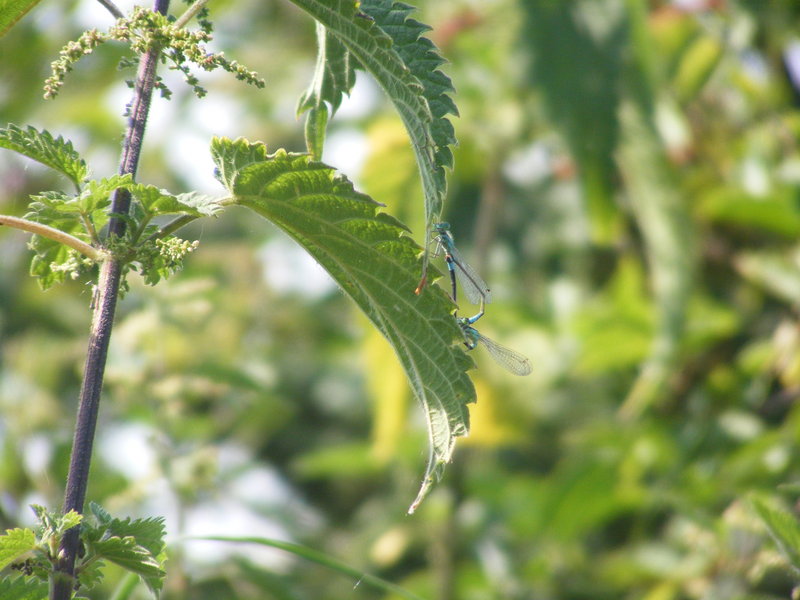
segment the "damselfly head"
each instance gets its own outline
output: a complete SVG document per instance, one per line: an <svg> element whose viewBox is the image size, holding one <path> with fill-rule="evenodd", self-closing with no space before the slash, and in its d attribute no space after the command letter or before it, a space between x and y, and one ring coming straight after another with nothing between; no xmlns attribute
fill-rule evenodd
<svg viewBox="0 0 800 600"><path fill-rule="evenodd" d="M439 222L441 223L436 223L433 225L434 229L437 233L443 233L450 230L450 224L447 222Z"/></svg>

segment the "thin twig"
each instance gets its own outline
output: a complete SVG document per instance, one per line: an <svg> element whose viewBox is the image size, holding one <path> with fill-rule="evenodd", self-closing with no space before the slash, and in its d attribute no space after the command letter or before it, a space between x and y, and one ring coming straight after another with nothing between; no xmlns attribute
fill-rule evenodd
<svg viewBox="0 0 800 600"><path fill-rule="evenodd" d="M146 240L150 241L163 238L198 218L197 216L185 214L174 219L149 236Z"/></svg>
<svg viewBox="0 0 800 600"><path fill-rule="evenodd" d="M63 244L77 251L91 259L99 262L105 258L105 253L77 238L58 229L39 223L25 219L6 215L0 215L0 225L5 225L39 235Z"/></svg>
<svg viewBox="0 0 800 600"><path fill-rule="evenodd" d="M125 17L124 13L110 0L98 0L117 20Z"/></svg>
<svg viewBox="0 0 800 600"><path fill-rule="evenodd" d="M209 0L196 0L174 23L174 27L180 28L184 27L196 14L202 10Z"/></svg>

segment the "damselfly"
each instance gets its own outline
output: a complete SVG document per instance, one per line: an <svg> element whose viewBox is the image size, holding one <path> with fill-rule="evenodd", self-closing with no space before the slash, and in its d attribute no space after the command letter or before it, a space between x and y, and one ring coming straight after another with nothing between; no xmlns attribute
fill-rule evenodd
<svg viewBox="0 0 800 600"><path fill-rule="evenodd" d="M529 375L532 371L532 366L529 359L514 351L482 335L472 325L484 315L484 303L481 302L480 311L472 317L466 318L458 318L457 321L462 329L465 339L465 345L469 351L474 349L479 343L483 345L498 364L513 374L521 376Z"/></svg>
<svg viewBox="0 0 800 600"><path fill-rule="evenodd" d="M461 256L455 246L453 238L450 232L450 226L448 222L434 223L435 239L437 246L434 256L438 256L439 252L443 252L450 275L453 301L457 302L456 281L457 277L469 301L474 304L491 302L491 291L485 282L477 273Z"/></svg>

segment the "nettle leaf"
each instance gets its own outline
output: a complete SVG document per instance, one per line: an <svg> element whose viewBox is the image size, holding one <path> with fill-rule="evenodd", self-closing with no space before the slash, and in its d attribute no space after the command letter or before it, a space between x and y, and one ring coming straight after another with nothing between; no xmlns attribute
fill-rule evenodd
<svg viewBox="0 0 800 600"><path fill-rule="evenodd" d="M78 190L81 184L88 176L89 170L85 162L73 147L71 142L64 140L61 136L55 138L46 130L40 131L30 126L24 129L10 123L7 128L0 128L0 147L8 148L58 171L70 179Z"/></svg>
<svg viewBox="0 0 800 600"><path fill-rule="evenodd" d="M144 582L153 593L157 593L161 589L165 572L157 558L145 548L139 544L133 536L119 537L114 536L92 543L91 549L99 560L108 560L141 577Z"/></svg>
<svg viewBox="0 0 800 600"><path fill-rule="evenodd" d="M101 506L94 502L90 502L90 511L92 515L94 523L92 523L92 526L96 526L95 523L98 525L106 525L110 523L113 519L112 515Z"/></svg>
<svg viewBox="0 0 800 600"><path fill-rule="evenodd" d="M439 52L433 42L423 35L432 28L407 16L416 10L413 6L391 0L366 0L360 4L363 12L373 18L376 24L393 40L394 48L415 77L420 81L423 87L423 94L432 112L431 133L435 146L435 161L439 169L439 175L443 180L441 185L445 185L442 166L453 167L453 160L451 146L457 143L454 128L447 115L459 116L458 109L449 94L454 91L451 79L438 68L446 62Z"/></svg>
<svg viewBox="0 0 800 600"><path fill-rule="evenodd" d="M36 549L36 541L34 532L29 529L18 529L8 529L4 535L0 535L0 570L26 553Z"/></svg>
<svg viewBox="0 0 800 600"><path fill-rule="evenodd" d="M331 115L338 109L345 94L349 94L355 82L355 77L356 60L344 45L322 25L318 21L316 30L318 45L318 53L315 73L309 87L299 100L297 110L298 114L313 108L319 108L326 102L331 106Z"/></svg>
<svg viewBox="0 0 800 600"><path fill-rule="evenodd" d="M452 128L442 116L449 112L456 114L455 107L443 91L449 89L449 80L431 65L442 63L431 42L419 36L426 27L405 17L411 9L408 5L384 0L366 0L362 2L351 0L291 0L298 6L306 11L344 44L357 61L358 65L372 75L394 104L409 134L421 174L425 199L426 230L426 244L430 233L430 225L439 218L446 189L446 180L443 166L452 166L452 155L447 145L453 142ZM330 103L336 98L322 98Z"/></svg>
<svg viewBox="0 0 800 600"><path fill-rule="evenodd" d="M267 157L265 144L251 144L243 138L232 141L227 139L218 140L215 138L212 142L211 149L212 159L216 165L214 173L215 178L228 190L232 189L234 179L240 170L249 165L266 161Z"/></svg>
<svg viewBox="0 0 800 600"><path fill-rule="evenodd" d="M0 580L0 597L4 600L46 600L48 596L48 585L46 582L24 577L5 577Z"/></svg>
<svg viewBox="0 0 800 600"><path fill-rule="evenodd" d="M356 60L342 43L322 25L318 21L316 29L318 45L317 62L313 78L308 88L298 101L297 115L309 110L305 127L307 148L315 159L321 159L328 118L334 114L340 105L344 94L349 94L355 82ZM330 112L326 105L326 101L330 106Z"/></svg>
<svg viewBox="0 0 800 600"><path fill-rule="evenodd" d="M80 208L84 213L89 214L95 213L101 211L105 212L107 208L111 205L111 195L118 188L129 188L134 185L132 175L128 174L122 175L116 174L109 177L98 180L93 180L89 181L77 199Z"/></svg>
<svg viewBox="0 0 800 600"><path fill-rule="evenodd" d="M264 145L216 138L212 141L212 155L228 164L244 164L254 155L266 157L261 161L251 162L234 173L218 162L218 171L230 173L230 190L234 202L248 207L277 225L306 249L329 273L393 346L414 392L425 409L430 439L430 454L422 489L410 510L415 509L452 456L456 437L468 434L469 420L467 404L475 401L475 390L465 371L475 366L472 360L460 347L464 337L453 316L454 304L439 287L425 288L419 296L414 293L420 270L420 247L404 233L408 230L390 215L378 212L378 204L367 196L354 190L352 183L324 164L312 161L306 154L289 154L281 150L267 157Z"/></svg>
<svg viewBox="0 0 800 600"><path fill-rule="evenodd" d="M195 192L188 193L182 193L174 196L175 201L181 208L180 212L200 216L215 216L223 210L222 198L202 194Z"/></svg>
<svg viewBox="0 0 800 600"><path fill-rule="evenodd" d="M87 564L82 576L88 581L95 577L92 567L96 559L111 561L140 576L147 586L155 593L160 590L165 573L160 559L165 547L164 538L165 534L163 518L132 519L128 518L123 520L114 517L96 503L90 503L90 517L84 526L83 537L90 551L87 555Z"/></svg>
<svg viewBox="0 0 800 600"><path fill-rule="evenodd" d="M151 216L174 214L189 214L195 216L211 216L217 213L221 208L219 199L193 192L178 195L174 195L167 191L148 184L137 184L131 187L131 192L147 215Z"/></svg>

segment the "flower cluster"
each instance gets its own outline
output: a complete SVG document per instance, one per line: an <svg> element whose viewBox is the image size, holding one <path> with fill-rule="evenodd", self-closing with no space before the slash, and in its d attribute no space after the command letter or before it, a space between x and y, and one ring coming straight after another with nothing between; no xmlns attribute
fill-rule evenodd
<svg viewBox="0 0 800 600"><path fill-rule="evenodd" d="M223 53L209 53L204 45L211 40L210 26L203 25L199 31L193 31L175 26L168 17L142 7L135 7L129 17L119 19L105 34L94 30L84 32L77 41L71 41L62 49L57 60L51 64L52 74L45 82L45 98L54 98L63 84L64 78L76 62L107 40L126 42L135 55L141 55L152 50L161 50L160 59L162 63L171 62L171 68L182 72L187 83L199 98L207 93L199 84L199 80L191 73L189 65L193 63L205 71L211 71L220 68L233 74L238 79L262 89L266 83L254 72L237 62L226 59ZM170 92L159 78L157 85L163 96L169 98ZM136 63L128 58L121 61L120 66L126 67Z"/></svg>
<svg viewBox="0 0 800 600"><path fill-rule="evenodd" d="M65 76L82 57L91 53L101 44L109 39L108 35L93 29L84 32L77 40L68 42L59 54L59 58L51 63L51 69L52 75L44 82L44 99L50 99L55 97L63 84Z"/></svg>

